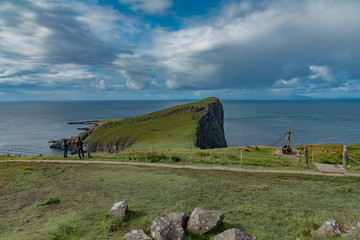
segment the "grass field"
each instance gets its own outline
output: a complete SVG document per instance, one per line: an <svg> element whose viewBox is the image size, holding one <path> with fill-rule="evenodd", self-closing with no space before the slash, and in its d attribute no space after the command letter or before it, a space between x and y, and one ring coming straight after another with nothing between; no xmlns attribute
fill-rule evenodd
<svg viewBox="0 0 360 240"><path fill-rule="evenodd" d="M118 239L131 229L142 229L148 233L152 220L163 212L183 211L189 214L196 206L225 212L226 218L219 232L232 227L236 227L255 236L259 239L294 239L298 237L305 239L337 239L335 238L316 238L309 235L311 230L318 228L325 220L334 217L343 225L359 222L360 184L359 178L346 178L268 174L256 174L213 171L179 170L144 167L120 166L41 164L9 164L2 163L0 169L0 239ZM114 201L127 200L130 210L129 218L119 221L107 215ZM193 235L188 239L210 239L215 235L208 235L204 237Z"/></svg>
<svg viewBox="0 0 360 240"><path fill-rule="evenodd" d="M85 160L105 160L139 162L153 162L177 164L184 165L184 164L197 165L210 165L225 166L240 167L252 169L280 169L303 170L307 169L305 162L304 157L301 157L301 161L297 161L292 159L281 158L273 155L274 148L268 147L262 147L246 146L248 147L234 148L211 149L203 150L195 148L158 149L154 147L153 148L119 151L116 153L105 153L103 152L93 153ZM0 159L64 159L61 155L57 156L35 157L14 157L0 156ZM312 163L310 158L310 170L316 170L316 167ZM77 155L69 156L69 159L78 159ZM242 151L243 160L241 163L241 155L240 148Z"/></svg>

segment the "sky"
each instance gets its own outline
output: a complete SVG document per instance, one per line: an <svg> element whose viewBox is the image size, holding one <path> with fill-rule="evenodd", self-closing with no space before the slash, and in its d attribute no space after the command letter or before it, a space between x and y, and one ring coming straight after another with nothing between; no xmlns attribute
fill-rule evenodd
<svg viewBox="0 0 360 240"><path fill-rule="evenodd" d="M141 100L178 99L199 99L212 96L227 100L238 100L360 98L360 1L354 0L191 0L1 0L0 5L0 101L59 100Z"/></svg>

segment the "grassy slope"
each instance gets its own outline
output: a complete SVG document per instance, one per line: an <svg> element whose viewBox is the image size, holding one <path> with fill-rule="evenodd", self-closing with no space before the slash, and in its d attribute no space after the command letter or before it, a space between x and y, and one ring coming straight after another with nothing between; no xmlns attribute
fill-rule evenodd
<svg viewBox="0 0 360 240"><path fill-rule="evenodd" d="M307 145L309 152L309 157L312 157L313 151L314 153L314 157L316 162L322 163L335 164L342 164L343 145L339 145L329 144L322 145L310 144L311 145ZM352 157L358 161L360 161L360 144L354 144L352 145L348 145L348 156ZM348 162L350 164L357 167L360 167L359 164L356 163L349 159ZM303 148L303 146L300 147Z"/></svg>
<svg viewBox="0 0 360 240"><path fill-rule="evenodd" d="M157 148L181 148L194 146L195 137L197 125L197 113L186 112L182 112L158 118L157 117L182 108L189 107L207 107L209 103L218 100L215 98L208 98L198 102L176 106L134 118L121 119L105 120L85 142L88 143L102 143L111 146L115 143L122 140L129 142L135 142L135 144L131 146L131 149L148 148L149 146L153 146Z"/></svg>
<svg viewBox="0 0 360 240"><path fill-rule="evenodd" d="M152 220L163 212L184 211L189 215L196 206L223 211L226 215L225 222L219 231L233 227L239 228L262 239L294 239L298 237L305 239L319 239L309 236L309 231L317 228L327 219L334 217L342 224L348 224L358 222L360 218L358 208L360 200L360 182L358 178L344 178L266 174L233 173L229 172L162 169L125 166L103 166L24 164L0 164L0 239L116 239L133 229L144 229L148 234ZM130 208L130 217L125 219L125 224L106 215L114 202L124 199L128 201ZM38 202L50 197L58 198L61 202L38 207ZM209 235L201 239L211 239ZM200 239L195 235L190 239Z"/></svg>

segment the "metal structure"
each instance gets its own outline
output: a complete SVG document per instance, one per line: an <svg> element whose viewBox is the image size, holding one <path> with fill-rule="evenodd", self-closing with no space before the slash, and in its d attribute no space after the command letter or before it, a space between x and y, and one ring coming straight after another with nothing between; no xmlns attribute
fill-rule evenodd
<svg viewBox="0 0 360 240"><path fill-rule="evenodd" d="M271 145L272 147L278 143L282 140L285 140L286 135L287 137L286 142L282 147L282 153L285 154L292 154L292 148L290 144L290 138L291 132L289 131L287 132L278 140L273 144Z"/></svg>
<svg viewBox="0 0 360 240"><path fill-rule="evenodd" d="M26 149L14 148L10 148L12 149L0 149L0 155L13 156L45 156L48 154L43 153L43 152Z"/></svg>

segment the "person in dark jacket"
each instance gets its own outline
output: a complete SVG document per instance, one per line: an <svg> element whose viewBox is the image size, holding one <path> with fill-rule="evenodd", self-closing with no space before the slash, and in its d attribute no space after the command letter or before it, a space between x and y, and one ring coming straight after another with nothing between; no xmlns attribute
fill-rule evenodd
<svg viewBox="0 0 360 240"><path fill-rule="evenodd" d="M69 147L66 138L61 145L64 151L64 158L67 158L68 147Z"/></svg>
<svg viewBox="0 0 360 240"><path fill-rule="evenodd" d="M84 144L81 140L79 136L76 142L75 140L76 147L78 148L79 159L80 158L81 160L81 152L82 154L83 159L84 157L84 152L83 148Z"/></svg>

